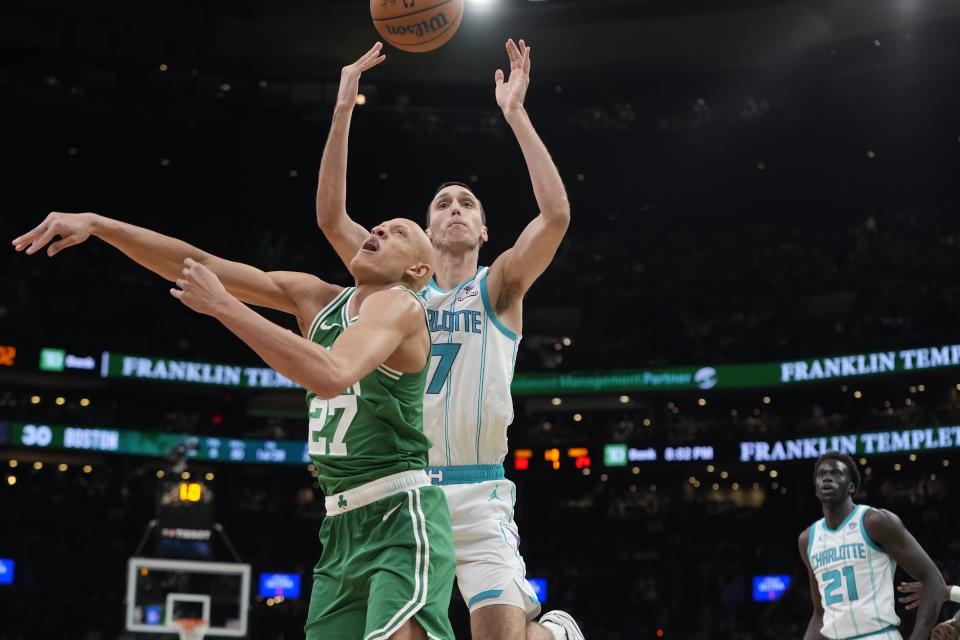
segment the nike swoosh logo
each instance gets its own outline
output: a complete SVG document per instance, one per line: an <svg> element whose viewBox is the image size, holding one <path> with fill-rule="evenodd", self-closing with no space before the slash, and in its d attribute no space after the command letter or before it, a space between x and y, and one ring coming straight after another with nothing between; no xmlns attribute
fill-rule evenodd
<svg viewBox="0 0 960 640"><path fill-rule="evenodd" d="M333 324L327 324L325 321L320 324L320 329L325 330L329 330L335 328L340 328L340 325L335 323Z"/></svg>
<svg viewBox="0 0 960 640"><path fill-rule="evenodd" d="M397 505L390 509L383 517L382 521L386 521L394 512L398 510L401 505L397 503Z"/></svg>

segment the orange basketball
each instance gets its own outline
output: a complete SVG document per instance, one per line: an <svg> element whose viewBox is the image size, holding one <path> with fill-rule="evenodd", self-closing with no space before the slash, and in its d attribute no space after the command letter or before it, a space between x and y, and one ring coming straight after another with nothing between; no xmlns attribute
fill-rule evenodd
<svg viewBox="0 0 960 640"><path fill-rule="evenodd" d="M433 50L445 44L456 32L462 20L464 0L370 0L370 9L374 25L384 39L398 49L410 52L424 52Z"/></svg>

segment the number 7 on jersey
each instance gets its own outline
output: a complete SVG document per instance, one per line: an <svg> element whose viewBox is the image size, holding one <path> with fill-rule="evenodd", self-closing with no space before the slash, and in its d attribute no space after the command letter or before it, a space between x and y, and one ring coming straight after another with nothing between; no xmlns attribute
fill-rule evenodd
<svg viewBox="0 0 960 640"><path fill-rule="evenodd" d="M462 346L462 343L433 343L431 349L431 356L439 356L440 360L432 378L426 390L426 394L439 394L448 378L455 360Z"/></svg>

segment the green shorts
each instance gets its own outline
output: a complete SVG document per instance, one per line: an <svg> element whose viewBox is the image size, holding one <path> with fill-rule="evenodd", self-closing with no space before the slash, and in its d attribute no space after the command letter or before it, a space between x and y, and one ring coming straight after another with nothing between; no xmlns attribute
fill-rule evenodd
<svg viewBox="0 0 960 640"><path fill-rule="evenodd" d="M386 640L411 618L415 618L431 639L454 640L448 613L456 567L450 519L445 496L439 487L425 486L400 492L358 508L336 515L327 515L319 532L324 551L314 570L313 586L305 631L307 640Z"/></svg>

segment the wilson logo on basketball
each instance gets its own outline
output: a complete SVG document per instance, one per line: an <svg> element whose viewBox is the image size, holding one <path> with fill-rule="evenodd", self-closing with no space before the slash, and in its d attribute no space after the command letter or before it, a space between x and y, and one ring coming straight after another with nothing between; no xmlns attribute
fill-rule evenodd
<svg viewBox="0 0 960 640"><path fill-rule="evenodd" d="M450 39L457 30L462 20L464 0L370 0L370 10L374 25L382 37L393 46L405 51L414 52L424 52L433 50L441 46Z"/></svg>
<svg viewBox="0 0 960 640"><path fill-rule="evenodd" d="M439 31L445 28L449 23L445 14L441 13L432 17L428 20L423 20L419 22L405 25L387 25L386 28L388 33L392 35L414 35L418 37L422 36L427 33Z"/></svg>

